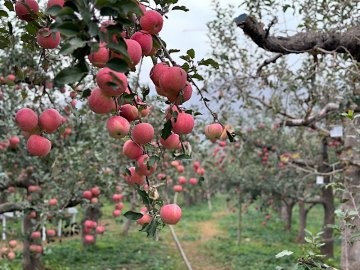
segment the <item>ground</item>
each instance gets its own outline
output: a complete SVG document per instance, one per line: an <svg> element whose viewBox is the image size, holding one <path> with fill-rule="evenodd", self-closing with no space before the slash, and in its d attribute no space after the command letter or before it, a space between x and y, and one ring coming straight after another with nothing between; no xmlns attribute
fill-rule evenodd
<svg viewBox="0 0 360 270"><path fill-rule="evenodd" d="M236 246L237 209L227 210L224 197L219 196L213 200L214 209L209 210L207 204L183 207L183 218L174 228L194 270L228 270L233 269L249 270L276 269L277 265L289 270L296 261L296 256L301 256L301 245L295 244L297 224L297 210L295 210L293 221L293 231L289 233L283 232L283 222L270 210L272 217L265 225L261 225L269 211L261 212L253 205L243 216L243 227L241 244ZM46 247L44 259L46 265L49 270L146 270L187 270L167 227L162 232L158 242L148 238L143 233L138 231L139 227L134 224L128 236L121 235L124 219L114 221L111 217L112 205L106 204L103 223L108 224L106 233L98 238L97 246L83 249L78 236L53 243ZM321 230L321 207L316 207L310 212L308 229L314 232ZM19 254L15 262L8 263L4 260L0 260L0 270L20 269L21 258ZM276 260L275 255L285 249L293 251L295 255ZM337 242L337 254L339 254L339 242ZM334 261L336 265L339 259L337 255Z"/></svg>

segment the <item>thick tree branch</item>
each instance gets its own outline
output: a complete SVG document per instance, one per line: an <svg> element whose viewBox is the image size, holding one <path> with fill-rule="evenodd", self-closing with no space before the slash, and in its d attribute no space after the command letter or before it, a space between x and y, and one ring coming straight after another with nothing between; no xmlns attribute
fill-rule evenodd
<svg viewBox="0 0 360 270"><path fill-rule="evenodd" d="M350 53L355 60L360 61L360 26L353 27L344 32L334 30L330 30L327 32L302 32L288 37L274 36L270 36L264 28L263 24L259 22L253 17L246 14L242 14L234 20L237 26L243 29L244 33L248 36L260 47L268 51L283 54L294 54L308 52L316 52L324 54L324 51L329 52Z"/></svg>
<svg viewBox="0 0 360 270"><path fill-rule="evenodd" d="M339 104L332 103L328 103L317 113L310 116L306 118L294 119L286 119L285 121L285 125L288 126L308 126L316 122L317 121L322 119L326 117L329 112L340 110L338 109L340 108Z"/></svg>
<svg viewBox="0 0 360 270"><path fill-rule="evenodd" d="M24 202L10 203L6 203L0 204L0 214L7 212L21 211L30 206L29 202L23 201Z"/></svg>
<svg viewBox="0 0 360 270"><path fill-rule="evenodd" d="M9 202L1 204L0 205L0 214L2 214L6 212L23 211L23 210L28 209L32 207L29 201L23 201L21 202L11 203ZM63 208L74 207L80 204L83 201L79 198L74 198L70 200Z"/></svg>

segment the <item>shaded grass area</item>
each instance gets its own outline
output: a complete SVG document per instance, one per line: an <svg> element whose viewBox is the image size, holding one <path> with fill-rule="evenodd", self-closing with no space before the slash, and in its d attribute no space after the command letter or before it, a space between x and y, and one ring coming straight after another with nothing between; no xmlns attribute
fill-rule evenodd
<svg viewBox="0 0 360 270"><path fill-rule="evenodd" d="M158 242L148 238L144 234L132 229L128 236L120 235L121 226L118 226L118 230L110 232L102 236L99 236L96 246L83 248L79 236L72 239L66 240L61 243L57 242L50 245L45 249L46 255L42 257L48 270L105 270L145 269L156 270L179 269L182 263L175 248L167 245L167 240L162 239ZM21 259L19 255L15 262L8 263L0 261L0 269L4 270L9 269L21 269Z"/></svg>
<svg viewBox="0 0 360 270"><path fill-rule="evenodd" d="M221 196L213 200L214 208L211 212L206 204L183 207L183 216L181 221L175 228L179 235L179 239L185 243L200 243L195 250L185 250L185 252L194 254L198 253L207 259L209 265L215 262L222 269L260 270L265 269L276 269L276 266L281 266L285 269L292 269L296 259L302 255L302 246L295 242L298 225L298 210L294 209L293 220L293 229L291 233L284 232L282 222L273 211L268 213L261 212L252 206L243 214L242 233L242 240L240 245L236 246L237 228L237 213L228 211L226 207L225 198ZM159 242L146 238L145 234L138 231L139 227L133 227L128 236L121 235L123 224L118 221L114 222L111 216L113 205L107 204L103 209L103 218L108 225L109 231L99 238L96 246L84 249L81 245L80 236L51 244L45 250L46 254L43 258L47 269L52 270L125 270L129 269L168 270L181 270L186 269L166 227L162 232ZM310 211L308 219L308 229L314 233L321 230L323 212L321 206L317 206ZM199 242L203 234L201 225L205 222L210 222L220 232L205 242ZM21 269L21 255L17 255L15 262L9 263L4 260L0 260L0 270L6 270ZM276 260L275 255L285 249L293 251L294 255ZM335 263L339 261L339 242L337 242ZM266 225L261 225L267 214L271 214L270 220L266 221Z"/></svg>
<svg viewBox="0 0 360 270"><path fill-rule="evenodd" d="M213 239L205 244L208 251L228 269L244 269L248 270L271 269L295 269L296 258L300 258L303 254L303 245L296 242L298 226L298 210L296 207L293 213L292 232L284 232L284 224L280 218L272 211L266 212L259 212L254 205L249 207L243 215L241 237L241 242L238 246L236 242L237 236L237 223L238 213L228 213L217 221L224 234ZM322 206L318 205L309 212L308 219L307 229L313 233L320 232L322 228L323 212ZM335 266L339 266L340 242L338 239L335 243L335 259L328 261ZM275 255L284 250L289 250L295 253L290 256L286 256L280 259L275 258ZM224 200L217 200L216 206L216 210L225 209ZM271 215L270 221L264 218L267 214ZM266 221L266 225L261 223Z"/></svg>

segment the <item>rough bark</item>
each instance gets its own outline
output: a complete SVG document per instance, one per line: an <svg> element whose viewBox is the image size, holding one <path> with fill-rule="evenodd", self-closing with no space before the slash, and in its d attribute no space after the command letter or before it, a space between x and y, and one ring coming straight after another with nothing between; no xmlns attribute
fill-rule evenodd
<svg viewBox="0 0 360 270"><path fill-rule="evenodd" d="M324 244L321 248L321 253L327 257L331 259L334 255L334 246L333 233L333 229L330 225L335 225L335 216L334 212L335 210L333 190L331 186L326 187L330 182L330 176L324 176L324 184L321 190L321 195L323 203L324 211L323 232L322 236L322 240ZM321 145L321 155L319 171L325 173L331 170L327 165L329 162L327 144L327 139L323 137Z"/></svg>
<svg viewBox="0 0 360 270"><path fill-rule="evenodd" d="M281 204L280 211L280 215L282 219L283 219L285 223L284 230L287 231L291 231L292 225L292 214L293 208L295 204L293 200L287 201L283 200Z"/></svg>
<svg viewBox="0 0 360 270"><path fill-rule="evenodd" d="M43 270L45 269L42 263L41 258L41 254L37 254L33 253L30 252L29 248L31 244L30 236L31 234L34 230L34 223L33 223L31 218L28 217L28 215L24 215L24 224L23 222L24 229L24 233L25 235L23 243L23 270Z"/></svg>
<svg viewBox="0 0 360 270"><path fill-rule="evenodd" d="M299 228L298 235L296 241L300 243L304 243L305 241L305 230L307 222L307 212L306 210L304 201L299 201L298 205L299 207Z"/></svg>
<svg viewBox="0 0 360 270"><path fill-rule="evenodd" d="M288 36L284 37L280 36L274 36L269 34L269 29L264 29L264 25L256 20L254 17L246 14L242 14L234 20L237 26L243 29L244 33L248 36L260 47L268 51L284 54L297 54L306 52L325 53L335 52L340 53L350 53L355 60L360 61L360 26L355 26L342 32L335 30L331 30L324 32L310 32L312 31L298 33L292 36Z"/></svg>
<svg viewBox="0 0 360 270"><path fill-rule="evenodd" d="M345 178L346 176L345 184L349 192L344 194L343 198L345 202L342 206L343 211L354 211L358 214L353 221L351 221L348 227L343 222L342 226L344 230L342 244L341 269L346 270L360 269L360 238L351 238L352 234L360 230L359 206L360 202L360 169L358 166L354 166L350 164L345 171ZM347 159L351 159L354 163L359 164L360 160L360 156L357 148L355 147L359 145L359 136L348 121L345 125L345 148L343 152L343 157ZM359 118L355 121L355 125L359 127Z"/></svg>

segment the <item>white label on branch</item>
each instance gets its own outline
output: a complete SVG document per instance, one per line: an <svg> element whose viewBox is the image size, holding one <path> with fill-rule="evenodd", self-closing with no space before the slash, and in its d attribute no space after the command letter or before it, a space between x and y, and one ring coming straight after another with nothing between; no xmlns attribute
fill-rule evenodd
<svg viewBox="0 0 360 270"><path fill-rule="evenodd" d="M334 126L330 131L330 135L332 138L336 138L344 136L343 135L343 127L341 126Z"/></svg>
<svg viewBox="0 0 360 270"><path fill-rule="evenodd" d="M316 184L320 185L323 184L324 184L324 176L316 176Z"/></svg>

